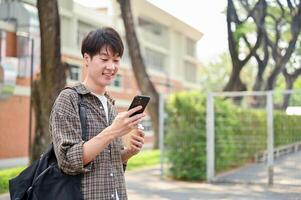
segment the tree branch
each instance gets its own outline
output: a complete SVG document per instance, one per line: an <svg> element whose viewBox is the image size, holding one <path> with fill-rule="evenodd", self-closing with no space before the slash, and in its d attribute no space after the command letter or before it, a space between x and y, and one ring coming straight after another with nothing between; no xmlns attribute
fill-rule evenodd
<svg viewBox="0 0 301 200"><path fill-rule="evenodd" d="M290 13L293 13L294 9L294 8L290 0L287 0L287 3L290 10Z"/></svg>

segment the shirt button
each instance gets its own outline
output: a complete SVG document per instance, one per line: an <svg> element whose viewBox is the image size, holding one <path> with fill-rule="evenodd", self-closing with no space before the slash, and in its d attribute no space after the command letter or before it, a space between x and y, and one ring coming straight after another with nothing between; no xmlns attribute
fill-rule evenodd
<svg viewBox="0 0 301 200"><path fill-rule="evenodd" d="M114 194L112 194L111 197L114 198Z"/></svg>
<svg viewBox="0 0 301 200"><path fill-rule="evenodd" d="M113 177L113 173L110 173L110 176Z"/></svg>

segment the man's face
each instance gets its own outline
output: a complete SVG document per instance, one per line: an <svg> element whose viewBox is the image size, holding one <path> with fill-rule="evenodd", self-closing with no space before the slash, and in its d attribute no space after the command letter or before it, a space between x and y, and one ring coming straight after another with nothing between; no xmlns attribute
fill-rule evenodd
<svg viewBox="0 0 301 200"><path fill-rule="evenodd" d="M93 81L94 84L98 86L105 87L111 84L119 68L120 62L120 56L113 53L112 49L108 46L104 46L100 51L100 53L93 56L92 58L87 54L84 55L84 61L87 67L87 75L90 80Z"/></svg>

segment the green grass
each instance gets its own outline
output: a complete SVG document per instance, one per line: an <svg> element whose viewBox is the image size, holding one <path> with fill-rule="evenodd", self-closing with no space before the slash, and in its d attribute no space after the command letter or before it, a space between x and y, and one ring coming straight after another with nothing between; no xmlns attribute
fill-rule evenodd
<svg viewBox="0 0 301 200"><path fill-rule="evenodd" d="M156 165L160 163L160 154L159 150L145 150L133 157L128 161L127 170L131 170L150 166ZM19 167L4 169L0 170L0 194L8 192L8 180L16 176L24 169L25 169L25 166L21 167Z"/></svg>
<svg viewBox="0 0 301 200"><path fill-rule="evenodd" d="M9 179L10 179L16 176L24 169L25 169L25 166L21 167L19 167L4 169L0 170L0 194L3 193L9 192L8 191L8 183Z"/></svg>
<svg viewBox="0 0 301 200"><path fill-rule="evenodd" d="M13 86L9 85L5 86L4 86L2 90L3 93L9 94L13 93L15 88Z"/></svg>
<svg viewBox="0 0 301 200"><path fill-rule="evenodd" d="M134 169L146 167L156 165L160 163L160 151L158 150L147 150L140 152L140 153L133 157L128 161L127 168L126 170L132 170Z"/></svg>

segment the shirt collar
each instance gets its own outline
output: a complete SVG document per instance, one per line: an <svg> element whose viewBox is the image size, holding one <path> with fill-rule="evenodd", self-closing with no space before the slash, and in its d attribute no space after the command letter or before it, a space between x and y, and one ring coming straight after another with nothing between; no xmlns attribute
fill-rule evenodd
<svg viewBox="0 0 301 200"><path fill-rule="evenodd" d="M80 83L78 83L78 84L74 86L74 87L78 93L83 95L87 94L91 94L91 92L84 84ZM104 95L108 100L108 101L114 105L115 104L115 100L111 97L107 91L105 91Z"/></svg>
<svg viewBox="0 0 301 200"><path fill-rule="evenodd" d="M91 93L91 92L84 84L80 83L79 83L74 86L74 87L78 94L82 94L83 95Z"/></svg>

